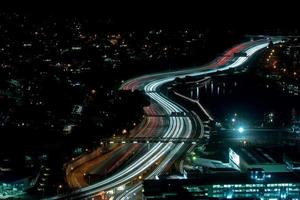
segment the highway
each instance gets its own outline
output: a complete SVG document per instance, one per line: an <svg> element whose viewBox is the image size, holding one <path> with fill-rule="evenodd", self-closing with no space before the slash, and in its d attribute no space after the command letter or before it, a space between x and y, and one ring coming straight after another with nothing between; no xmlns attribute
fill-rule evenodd
<svg viewBox="0 0 300 200"><path fill-rule="evenodd" d="M67 165L66 173L66 179L70 187L76 189L87 186L88 185L87 178L83 174L95 174L104 176L119 167L128 157L136 152L141 148L141 144L123 144L115 147L110 151L106 153L99 153L101 149L97 149L95 153L91 153L88 159L82 161L80 160L74 162ZM159 118L155 120L152 120L152 117L147 117L130 132L130 137L141 137L139 136L147 137L151 137L155 136L155 131L159 129L164 124L163 118Z"/></svg>
<svg viewBox="0 0 300 200"><path fill-rule="evenodd" d="M193 123L193 119L189 116L173 116L172 113L187 113L187 110L170 99L161 90L161 86L173 80L177 77L182 78L186 76L194 76L207 75L219 71L227 70L233 68L238 67L246 63L251 57L255 53L264 48L269 44L269 40L265 39L261 39L240 44L230 49L220 58L206 65L172 72L166 72L147 75L132 79L123 84L120 89L129 90L143 90L151 99L151 105L145 110L146 114L167 115L164 119L165 126L160 127L155 130L156 134L162 137L192 137ZM77 190L68 194L55 196L48 199L90 199L103 191L107 191L128 183L143 173L146 169L155 166L154 170L148 174L146 178L154 177L159 174L178 156L184 153L190 146L183 143L179 144L167 143L159 143L153 146L147 151L121 169L105 179L99 182ZM118 199L124 199L133 197L134 193L141 188L141 180L131 188L126 188L125 192L116 197ZM233 53L243 52L247 54L247 57L235 56ZM139 135L150 135L147 130L143 133ZM158 117L151 117L151 120L158 120ZM157 161L161 161L158 165L154 165ZM279 39L272 43L280 42Z"/></svg>

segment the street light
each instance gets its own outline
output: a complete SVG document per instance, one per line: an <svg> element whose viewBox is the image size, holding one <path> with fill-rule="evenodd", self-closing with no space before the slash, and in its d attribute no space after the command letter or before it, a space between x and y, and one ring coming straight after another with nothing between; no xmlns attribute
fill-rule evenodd
<svg viewBox="0 0 300 200"><path fill-rule="evenodd" d="M63 187L61 183L59 186L58 184L57 191L56 189L57 195L58 195L60 191Z"/></svg>
<svg viewBox="0 0 300 200"><path fill-rule="evenodd" d="M243 127L239 127L238 130L239 133L243 133L244 132L244 128Z"/></svg>
<svg viewBox="0 0 300 200"><path fill-rule="evenodd" d="M122 134L126 134L127 132L126 128L125 130L124 128L122 131Z"/></svg>

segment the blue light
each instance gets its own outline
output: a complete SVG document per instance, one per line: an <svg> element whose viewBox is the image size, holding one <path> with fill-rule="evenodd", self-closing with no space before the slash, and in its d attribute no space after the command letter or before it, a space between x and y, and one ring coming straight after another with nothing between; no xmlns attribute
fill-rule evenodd
<svg viewBox="0 0 300 200"><path fill-rule="evenodd" d="M244 132L244 128L243 127L239 127L238 130L239 133L243 133Z"/></svg>
<svg viewBox="0 0 300 200"><path fill-rule="evenodd" d="M232 191L230 192L226 195L226 199L232 199L233 197L233 192Z"/></svg>

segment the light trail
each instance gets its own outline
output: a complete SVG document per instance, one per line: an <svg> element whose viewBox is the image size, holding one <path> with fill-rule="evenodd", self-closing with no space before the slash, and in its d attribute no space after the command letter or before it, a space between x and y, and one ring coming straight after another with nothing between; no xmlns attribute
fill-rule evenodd
<svg viewBox="0 0 300 200"><path fill-rule="evenodd" d="M269 44L267 43L259 45L258 45L245 51L247 53L248 57L240 57L230 65L217 69L215 69L203 72L197 72L189 74L188 75L189 76L194 76L205 75L216 72L219 70L221 71L226 70L237 67L245 63L249 57L253 55L256 52L264 48ZM179 144L172 150L164 160L160 165L160 166L155 169L147 178L152 178L157 175L161 173L165 167L176 154L176 153L180 151L180 150L184 144ZM135 193L142 188L142 183L139 183L139 184L117 196L116 200L124 200L134 196ZM201 105L198 101L195 101L209 118L212 119L212 118L207 112ZM165 81L166 82L170 81L168 77ZM188 76L187 75L183 75L186 76ZM183 78L185 77L180 77Z"/></svg>
<svg viewBox="0 0 300 200"><path fill-rule="evenodd" d="M237 52L243 52L247 53L248 57L230 57L230 59L223 59L219 62L213 62L205 66L199 67L167 73L158 73L150 75L147 75L130 80L121 86L121 89L131 90L140 89L144 90L146 94L150 97L152 102L157 102L164 112L168 114L185 111L184 109L162 94L159 89L162 85L173 80L177 77L182 78L186 76L194 76L205 75L220 71L226 70L240 66L246 62L253 54L267 46L270 40L260 40L258 41L248 42L238 46L233 49L228 51L231 55ZM150 150L136 160L131 163L123 169L117 172L104 180L89 186L80 189L66 195L56 196L49 199L80 199L95 196L98 192L106 191L127 183L133 179L155 163L158 160L164 156L164 159L149 176L149 178L162 172L167 165L174 157L178 153L184 150L185 145L182 143L177 145L170 143L164 144L159 142L149 149ZM191 137L192 127L191 119L188 117L174 117L170 116L166 119L168 120L168 125L165 129L161 129L161 137ZM127 195L123 196L124 198L129 196L141 187L141 182L137 186L129 190L132 192L126 192ZM159 109L157 112L161 112Z"/></svg>

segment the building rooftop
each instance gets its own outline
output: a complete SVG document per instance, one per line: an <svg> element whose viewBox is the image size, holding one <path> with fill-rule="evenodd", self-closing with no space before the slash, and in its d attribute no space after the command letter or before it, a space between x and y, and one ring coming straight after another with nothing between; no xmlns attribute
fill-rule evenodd
<svg viewBox="0 0 300 200"><path fill-rule="evenodd" d="M241 148L232 148L234 152L238 154L248 165L266 164L270 164L283 163L282 154L282 152L277 152L274 150L273 152L272 150L260 147L243 147Z"/></svg>

